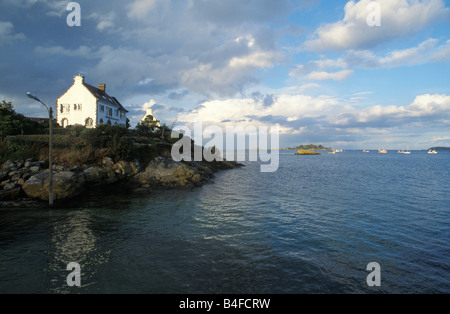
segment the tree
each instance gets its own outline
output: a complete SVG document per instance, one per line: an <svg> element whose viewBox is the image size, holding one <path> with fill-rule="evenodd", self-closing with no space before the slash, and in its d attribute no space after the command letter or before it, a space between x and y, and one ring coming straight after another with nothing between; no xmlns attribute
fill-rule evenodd
<svg viewBox="0 0 450 314"><path fill-rule="evenodd" d="M6 102L4 99L0 104L0 136L13 135L17 135L25 133L33 133L38 128L38 124L32 121L21 114L16 113L11 102Z"/></svg>

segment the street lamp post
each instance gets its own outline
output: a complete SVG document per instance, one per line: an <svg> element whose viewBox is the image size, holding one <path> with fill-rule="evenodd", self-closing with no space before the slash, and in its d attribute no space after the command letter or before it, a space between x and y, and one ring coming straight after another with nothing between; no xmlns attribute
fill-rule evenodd
<svg viewBox="0 0 450 314"><path fill-rule="evenodd" d="M30 98L35 100L41 103L47 109L49 117L49 182L49 206L52 207L53 205L53 151L53 135L52 114L52 108L48 106L44 103L37 97L31 93L27 91L27 96Z"/></svg>

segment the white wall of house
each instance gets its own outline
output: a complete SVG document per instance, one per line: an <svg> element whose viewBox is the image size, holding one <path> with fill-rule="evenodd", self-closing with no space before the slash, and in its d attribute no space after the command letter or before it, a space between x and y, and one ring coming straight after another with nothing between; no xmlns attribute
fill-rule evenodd
<svg viewBox="0 0 450 314"><path fill-rule="evenodd" d="M96 110L97 100L95 96L91 94L87 88L83 84L83 76L74 76L74 83L57 101L57 123L62 126L73 125L77 124L86 125L86 119L90 118L93 122L92 128L96 126ZM75 110L75 105L77 106Z"/></svg>
<svg viewBox="0 0 450 314"><path fill-rule="evenodd" d="M57 123L62 126L79 124L89 127L95 127L101 123L114 125L119 124L126 125L126 113L118 110L119 106L113 104L106 100L98 99L91 93L87 87L83 85L84 81L84 77L79 75L74 77L74 84L56 101L57 105ZM87 123L89 118L91 123Z"/></svg>

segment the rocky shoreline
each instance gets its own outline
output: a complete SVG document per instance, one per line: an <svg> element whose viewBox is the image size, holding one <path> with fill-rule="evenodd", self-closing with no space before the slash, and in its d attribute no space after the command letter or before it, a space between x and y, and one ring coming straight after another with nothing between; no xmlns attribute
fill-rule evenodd
<svg viewBox="0 0 450 314"><path fill-rule="evenodd" d="M99 164L68 167L60 165L53 165L53 197L55 202L62 202L73 198L93 187L103 188L115 184L123 184L132 189L143 191L193 188L210 182L214 177L214 173L220 170L233 169L243 165L233 161L194 162L176 162L172 158L160 156L145 164L137 162L122 161L114 162L110 157L104 157ZM33 207L47 204L49 195L49 171L47 162L29 159L24 161L6 161L0 168L0 207Z"/></svg>

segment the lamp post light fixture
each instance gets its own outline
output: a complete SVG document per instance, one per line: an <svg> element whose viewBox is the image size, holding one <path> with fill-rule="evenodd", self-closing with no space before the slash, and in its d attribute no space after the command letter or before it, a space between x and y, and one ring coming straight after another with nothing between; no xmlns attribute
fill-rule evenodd
<svg viewBox="0 0 450 314"><path fill-rule="evenodd" d="M41 103L47 109L49 118L49 206L52 207L53 205L53 134L52 113L52 108L48 106L44 103L37 97L31 93L27 91L27 96L30 98L35 100Z"/></svg>

